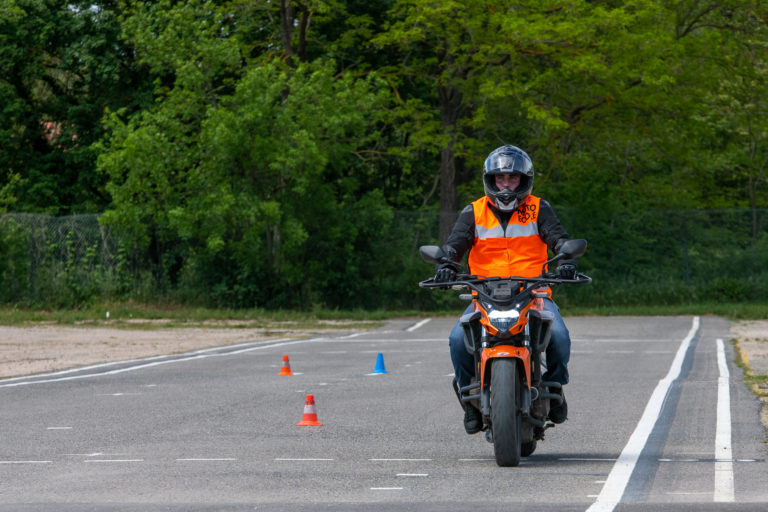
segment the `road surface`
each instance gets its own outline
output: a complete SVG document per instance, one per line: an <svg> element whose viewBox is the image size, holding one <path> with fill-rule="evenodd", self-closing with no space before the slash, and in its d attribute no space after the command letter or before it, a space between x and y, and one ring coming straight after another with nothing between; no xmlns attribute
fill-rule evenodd
<svg viewBox="0 0 768 512"><path fill-rule="evenodd" d="M516 468L499 468L493 460L493 448L481 434L469 436L463 432L462 413L451 388L452 372L446 337L455 320L446 318L396 320L377 330L315 338L255 342L173 356L114 363L32 377L0 380L0 510L18 511L163 510L536 510L621 511L666 510L768 510L768 449L755 398L742 382L741 370L734 365L727 322L716 317L604 317L566 318L573 341L568 387L569 421L547 431L546 440ZM323 426L299 427L308 393L314 395L316 415ZM279 376L283 355L289 355L293 376ZM380 353L387 373L373 374Z"/></svg>

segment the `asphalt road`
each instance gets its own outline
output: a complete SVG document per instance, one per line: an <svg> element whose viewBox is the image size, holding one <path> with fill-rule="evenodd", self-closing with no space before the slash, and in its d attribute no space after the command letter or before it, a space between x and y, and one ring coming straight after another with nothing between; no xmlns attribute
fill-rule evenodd
<svg viewBox="0 0 768 512"><path fill-rule="evenodd" d="M263 510L523 510L634 511L657 510L768 510L768 447L758 413L758 402L741 381L742 373L734 364L727 322L713 317L566 318L572 336L571 383L565 388L570 410L569 421L549 431L535 453L516 468L499 468L483 435L468 436L463 432L462 413L451 388L452 374L446 337L454 319L396 320L381 329L339 337L261 342L170 357L105 365L36 377L0 380L0 510L26 511ZM313 394L320 426L299 427L307 394ZM283 354L289 355L293 376L278 376ZM387 373L371 374L381 353Z"/></svg>

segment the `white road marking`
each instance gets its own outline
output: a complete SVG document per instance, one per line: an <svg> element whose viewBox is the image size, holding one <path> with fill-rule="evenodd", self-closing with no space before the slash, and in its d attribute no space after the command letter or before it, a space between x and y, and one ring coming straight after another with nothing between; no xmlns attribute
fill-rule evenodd
<svg viewBox="0 0 768 512"><path fill-rule="evenodd" d="M274 461L334 461L334 459L332 458L275 458Z"/></svg>
<svg viewBox="0 0 768 512"><path fill-rule="evenodd" d="M415 324L411 326L406 329L407 332L412 332L421 327L427 323L432 319L430 318L426 318Z"/></svg>
<svg viewBox="0 0 768 512"><path fill-rule="evenodd" d="M429 475L425 473L399 473L395 476L402 477L426 477Z"/></svg>
<svg viewBox="0 0 768 512"><path fill-rule="evenodd" d="M144 462L144 459L88 459L83 462L90 463L118 463L139 462Z"/></svg>
<svg viewBox="0 0 768 512"><path fill-rule="evenodd" d="M654 343L661 343L670 344L674 343L678 341L678 339L641 339L621 338L623 339L615 338L609 339L572 339L572 343L641 343L645 344Z"/></svg>
<svg viewBox="0 0 768 512"><path fill-rule="evenodd" d="M0 460L0 464L48 464L52 462L53 461L46 461L48 460L40 461L36 460L4 461Z"/></svg>
<svg viewBox="0 0 768 512"><path fill-rule="evenodd" d="M489 458L478 458L476 459L459 459L459 462L474 462L495 461L495 459Z"/></svg>
<svg viewBox="0 0 768 512"><path fill-rule="evenodd" d="M176 461L183 462L187 461L194 462L199 462L222 461L237 461L237 458L177 458Z"/></svg>
<svg viewBox="0 0 768 512"><path fill-rule="evenodd" d="M594 503L588 508L586 512L611 512L620 501L638 460L657 421L667 394L672 384L679 377L688 347L699 329L700 320L698 316L693 318L692 327L680 345L667 375L656 386L637 426L613 467L601 492Z"/></svg>
<svg viewBox="0 0 768 512"><path fill-rule="evenodd" d="M47 430L70 430L74 427L66 426L54 426L50 427L47 427Z"/></svg>
<svg viewBox="0 0 768 512"><path fill-rule="evenodd" d="M242 345L248 347L243 349L210 354L206 353L215 350L228 349L234 346L199 350L187 354L191 355L160 361L155 360L171 356L158 356L147 358L106 363L46 374L41 374L34 377L17 377L0 381L0 388L74 380L112 375L157 366L213 357L221 357L240 354L246 352L316 341L325 341L322 337L306 340L294 340L255 346L251 343ZM125 364L135 364L136 365L101 372L62 377L55 376ZM21 382L11 382L23 379L46 377L47 375L54 378ZM236 347L241 345L233 345Z"/></svg>
<svg viewBox="0 0 768 512"><path fill-rule="evenodd" d="M384 491L389 490L403 490L403 487L371 487L370 490L380 490Z"/></svg>
<svg viewBox="0 0 768 512"><path fill-rule="evenodd" d="M0 380L0 388L76 380L118 374L158 366L214 357L225 357L259 350L313 342L340 343L369 343L373 342L386 343L408 343L444 341L444 338L422 339L391 339L383 338L358 340L318 337L318 338L294 340L279 340L265 345L263 341L199 350L187 353L171 359L165 359L173 356L158 356L147 358L106 363L45 374L40 374L33 377L27 376L10 378ZM99 369L126 364L132 365L123 368L86 374L63 376L73 373ZM235 347L246 347L238 350L229 350ZM48 379L34 380L42 377L53 377ZM214 353L209 352L224 350L224 352ZM378 330L376 334L384 334Z"/></svg>
<svg viewBox="0 0 768 512"><path fill-rule="evenodd" d="M372 462L393 461L399 462L402 461L412 461L421 462L432 461L432 459L426 458L372 458L367 460Z"/></svg>
<svg viewBox="0 0 768 512"><path fill-rule="evenodd" d="M614 462L618 459L614 458L560 458L557 460L562 461L603 461Z"/></svg>
<svg viewBox="0 0 768 512"><path fill-rule="evenodd" d="M723 340L717 338L717 362L719 370L717 412L715 446L715 457L717 461L715 465L715 474L713 502L735 502L734 480L732 456L732 444L730 404L730 387L729 372L725 356Z"/></svg>

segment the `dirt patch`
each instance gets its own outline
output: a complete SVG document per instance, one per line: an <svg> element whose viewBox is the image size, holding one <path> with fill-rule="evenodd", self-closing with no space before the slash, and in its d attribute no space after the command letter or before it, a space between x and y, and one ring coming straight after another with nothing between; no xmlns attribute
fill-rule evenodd
<svg viewBox="0 0 768 512"><path fill-rule="evenodd" d="M54 325L40 325L27 327L10 327L0 326L0 378L4 378L48 372L97 363L125 360L187 352L199 349L263 340L287 338L311 337L327 331L313 331L249 328L230 329L226 328L163 328L148 330L108 328L102 327L74 327Z"/></svg>
<svg viewBox="0 0 768 512"><path fill-rule="evenodd" d="M735 322L731 324L731 335L736 341L736 346L744 364L753 376L768 376L768 320L760 320L758 321L751 321ZM764 389L760 384L755 384L751 387L756 394L763 394L760 398L762 402L761 417L763 423L768 430L768 395L768 389Z"/></svg>

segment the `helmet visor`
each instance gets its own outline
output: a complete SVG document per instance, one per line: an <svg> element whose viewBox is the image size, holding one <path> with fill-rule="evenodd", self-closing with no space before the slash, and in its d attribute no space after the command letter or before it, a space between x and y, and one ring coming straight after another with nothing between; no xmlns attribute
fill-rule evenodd
<svg viewBox="0 0 768 512"><path fill-rule="evenodd" d="M510 173L520 173L527 174L531 167L530 161L520 155L499 154L489 156L486 163L486 172L491 174Z"/></svg>

